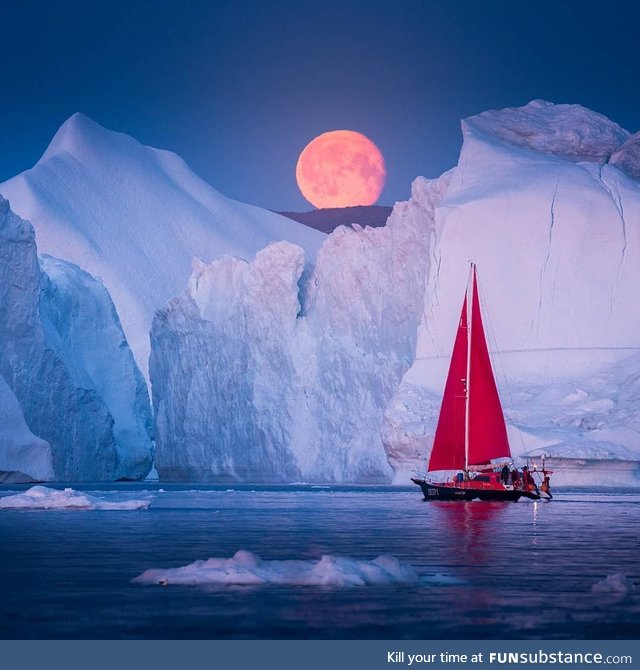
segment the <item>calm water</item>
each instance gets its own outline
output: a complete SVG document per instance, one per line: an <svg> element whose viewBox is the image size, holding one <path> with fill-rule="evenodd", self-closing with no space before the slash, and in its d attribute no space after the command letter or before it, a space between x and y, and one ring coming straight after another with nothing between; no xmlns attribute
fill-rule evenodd
<svg viewBox="0 0 640 670"><path fill-rule="evenodd" d="M591 586L611 573L622 572L640 582L640 492L558 492L553 503L425 503L417 490L392 490L383 488L241 487L192 490L164 485L164 493L147 484L122 486L90 493L113 500L150 498L149 511L0 511L0 638L358 638L638 638L640 633L640 596L592 595ZM316 559L327 553L366 560L388 552L426 574L442 573L465 581L457 585L422 585L351 588L283 587L196 587L132 585L129 580L146 569L181 566L200 558L232 556L239 548L253 551L265 559Z"/></svg>

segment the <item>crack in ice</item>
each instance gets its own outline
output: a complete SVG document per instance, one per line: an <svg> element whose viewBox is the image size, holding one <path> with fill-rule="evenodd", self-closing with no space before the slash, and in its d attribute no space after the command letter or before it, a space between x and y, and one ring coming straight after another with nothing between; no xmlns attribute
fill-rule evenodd
<svg viewBox="0 0 640 670"><path fill-rule="evenodd" d="M558 174L550 208L550 223L548 245L547 254L540 275L540 295L538 309L538 321L537 335L540 331L540 324L542 311L543 295L543 289L545 280L545 276L551 252L554 227L555 223L555 205L558 193L560 181L560 177ZM552 286L551 307L552 311L555 297L555 285Z"/></svg>

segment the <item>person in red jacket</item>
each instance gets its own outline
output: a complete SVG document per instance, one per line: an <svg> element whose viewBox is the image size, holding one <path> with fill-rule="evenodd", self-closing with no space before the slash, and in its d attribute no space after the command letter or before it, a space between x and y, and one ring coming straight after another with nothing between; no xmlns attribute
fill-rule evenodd
<svg viewBox="0 0 640 670"><path fill-rule="evenodd" d="M527 466L524 466L522 470L523 470L523 486L525 491L534 491L539 494L537 486Z"/></svg>

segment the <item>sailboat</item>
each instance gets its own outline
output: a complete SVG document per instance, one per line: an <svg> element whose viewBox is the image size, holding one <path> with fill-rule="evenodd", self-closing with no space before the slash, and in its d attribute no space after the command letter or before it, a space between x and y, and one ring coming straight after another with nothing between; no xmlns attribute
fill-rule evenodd
<svg viewBox="0 0 640 670"><path fill-rule="evenodd" d="M484 332L480 308L476 265L472 263L455 340L432 450L428 466L428 473L454 472L452 477L417 476L411 480L420 487L426 500L463 500L517 501L522 497L534 499L551 499L549 484L551 471L545 470L544 459L540 470L536 464L524 466L520 472L514 468L502 408L493 373Z"/></svg>

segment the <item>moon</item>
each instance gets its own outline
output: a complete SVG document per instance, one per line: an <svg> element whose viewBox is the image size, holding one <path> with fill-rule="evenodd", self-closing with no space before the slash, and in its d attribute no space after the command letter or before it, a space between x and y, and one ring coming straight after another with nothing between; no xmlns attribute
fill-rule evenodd
<svg viewBox="0 0 640 670"><path fill-rule="evenodd" d="M313 139L301 152L296 167L296 179L302 195L313 205L318 208L333 208L374 204L380 196L386 180L386 167L382 154L376 145L363 134L350 130L334 130L322 134Z"/></svg>

